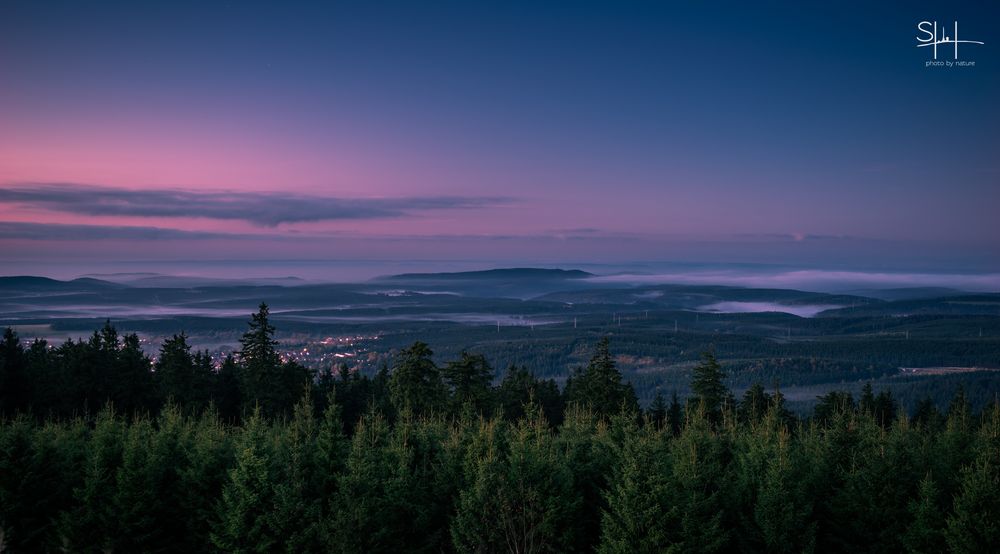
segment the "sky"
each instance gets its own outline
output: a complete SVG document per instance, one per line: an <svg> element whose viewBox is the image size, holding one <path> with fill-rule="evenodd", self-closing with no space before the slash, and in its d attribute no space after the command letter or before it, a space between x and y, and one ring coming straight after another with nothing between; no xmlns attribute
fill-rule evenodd
<svg viewBox="0 0 1000 554"><path fill-rule="evenodd" d="M801 2L379 2L73 2L8 0L0 4L0 274L20 274L42 262L67 268L101 261L334 260L476 260L487 264L668 262L743 263L934 272L999 271L1000 261L1000 5L983 2L836 2L806 10ZM931 48L916 48L922 20L950 27L958 21L960 38L985 44L961 44L960 59L975 66L927 67ZM950 47L941 47L939 60L952 60Z"/></svg>

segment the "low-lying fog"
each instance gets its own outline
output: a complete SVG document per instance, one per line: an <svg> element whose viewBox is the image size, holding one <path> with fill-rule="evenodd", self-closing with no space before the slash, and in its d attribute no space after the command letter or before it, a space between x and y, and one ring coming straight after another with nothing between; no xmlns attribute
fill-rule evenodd
<svg viewBox="0 0 1000 554"><path fill-rule="evenodd" d="M845 292L860 289L883 289L936 287L957 289L975 292L1000 292L1000 273L924 273L869 271L844 271L809 269L787 269L764 267L750 269L735 268L691 268L686 270L657 272L627 272L593 277L589 280L596 283L616 283L642 285L666 284L707 285L722 285L761 288L793 289L820 292Z"/></svg>
<svg viewBox="0 0 1000 554"><path fill-rule="evenodd" d="M746 313L769 312L780 312L792 314L801 317L813 317L822 311L844 307L839 305L790 305L768 302L749 302L729 301L700 306L699 311L722 313Z"/></svg>

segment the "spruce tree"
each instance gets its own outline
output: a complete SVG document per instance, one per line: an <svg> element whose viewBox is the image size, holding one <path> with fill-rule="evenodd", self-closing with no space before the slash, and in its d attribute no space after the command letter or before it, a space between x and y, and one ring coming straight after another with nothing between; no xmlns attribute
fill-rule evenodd
<svg viewBox="0 0 1000 554"><path fill-rule="evenodd" d="M540 405L549 424L554 426L559 424L563 419L564 399L557 386L553 380L540 380L524 366L510 366L496 391L497 408L507 421L515 422L524 417L526 406L532 403Z"/></svg>
<svg viewBox="0 0 1000 554"><path fill-rule="evenodd" d="M332 390L327 398L326 407L318 427L314 465L316 473L315 486L321 502L324 538L330 534L328 527L336 508L337 488L338 482L345 469L351 446L350 440L345 436L340 405L336 402L335 394Z"/></svg>
<svg viewBox="0 0 1000 554"><path fill-rule="evenodd" d="M23 550L27 551L25 547L32 544L33 527L32 510L36 492L30 489L35 483L32 474L40 469L35 467L33 456L33 437L35 431L33 422L23 415L11 420L0 420L0 545L13 551Z"/></svg>
<svg viewBox="0 0 1000 554"><path fill-rule="evenodd" d="M217 518L218 503L224 486L230 481L228 473L234 454L231 432L220 421L217 413L207 409L194 423L190 432L190 438L182 452L184 458L178 469L177 485L179 512L186 515L183 532L177 534L178 551L190 551L204 549L211 545L211 534Z"/></svg>
<svg viewBox="0 0 1000 554"><path fill-rule="evenodd" d="M762 421L749 431L752 441L741 450L742 459L750 462L752 476L749 482L753 498L751 510L755 533L760 542L755 548L776 553L810 552L814 549L816 525L812 518L813 503L810 474L810 461L803 456L803 451L795 442L795 438L785 425L783 414L777 406L772 406L765 414ZM741 542L753 544L746 536L740 536Z"/></svg>
<svg viewBox="0 0 1000 554"><path fill-rule="evenodd" d="M858 404L858 410L863 414L873 414L875 407L875 399L871 382L869 381L864 384Z"/></svg>
<svg viewBox="0 0 1000 554"><path fill-rule="evenodd" d="M668 412L667 419L671 433L675 437L679 435L683 424L683 414L682 409L676 390L672 392L670 406Z"/></svg>
<svg viewBox="0 0 1000 554"><path fill-rule="evenodd" d="M959 387L950 404L943 430L934 436L933 448L934 452L929 461L938 487L943 498L953 498L960 494L963 471L973 463L975 456L974 444L976 436L974 431L971 410L962 387Z"/></svg>
<svg viewBox="0 0 1000 554"><path fill-rule="evenodd" d="M896 419L898 406L890 390L883 390L876 396L874 404L873 414L879 424L884 428L889 428Z"/></svg>
<svg viewBox="0 0 1000 554"><path fill-rule="evenodd" d="M229 354L220 366L214 382L214 390L212 394L212 399L218 411L218 416L225 422L231 423L239 420L243 403L240 369L233 355Z"/></svg>
<svg viewBox="0 0 1000 554"><path fill-rule="evenodd" d="M663 431L633 427L626 434L615 468L612 484L605 494L607 505L601 521L601 538L598 551L605 554L650 553L667 552L676 541L669 528L669 522L677 517L671 504L670 489L671 470L668 443Z"/></svg>
<svg viewBox="0 0 1000 554"><path fill-rule="evenodd" d="M30 406L31 392L29 388L29 376L26 371L24 350L17 335L12 328L6 327L0 346L0 414L13 414Z"/></svg>
<svg viewBox="0 0 1000 554"><path fill-rule="evenodd" d="M147 355L142 350L138 336L133 333L124 336L115 366L115 378L111 388L112 394L111 398L115 405L126 413L131 414L142 412L150 413L158 408L157 393L151 370L152 363Z"/></svg>
<svg viewBox="0 0 1000 554"><path fill-rule="evenodd" d="M481 432L487 435L486 443L467 467L466 486L460 494L458 513L451 529L453 543L457 551L500 552L565 552L570 550L574 541L572 519L580 500L579 493L574 490L572 473L556 448L549 428L538 406L529 411L529 416L512 431L506 445L499 444L494 422L485 424Z"/></svg>
<svg viewBox="0 0 1000 554"><path fill-rule="evenodd" d="M301 391L302 382L294 383L294 379L289 378L287 369L294 371L298 368L283 368L277 349L278 342L273 338L275 331L269 320L270 314L267 304L261 303L256 314L251 315L247 330L241 339L241 348L239 355L243 372L243 403L253 403L260 408L263 415L270 416L282 414L292 405Z"/></svg>
<svg viewBox="0 0 1000 554"><path fill-rule="evenodd" d="M696 402L700 403L706 416L711 422L721 422L721 411L729 392L723 381L724 375L722 369L713 352L704 352L702 356L702 362L693 368L691 388L695 396Z"/></svg>
<svg viewBox="0 0 1000 554"><path fill-rule="evenodd" d="M113 526L109 529L105 544L108 551L129 552L148 552L163 549L165 541L161 534L165 526L179 519L177 513L165 514L171 518L165 521L157 517L156 506L170 501L167 497L177 491L164 489L168 461L160 457L161 451L153 447L154 428L148 418L142 417L128 425L123 445L121 466L116 471L112 500Z"/></svg>
<svg viewBox="0 0 1000 554"><path fill-rule="evenodd" d="M397 493L389 496L389 510L400 517L395 527L396 550L432 553L440 552L449 546L449 521L454 511L454 500L461 482L460 468L448 463L444 446L449 434L448 427L441 418L413 418L404 412L397 421L392 431L389 446L390 458L394 464L390 486Z"/></svg>
<svg viewBox="0 0 1000 554"><path fill-rule="evenodd" d="M192 358L192 378L190 398L189 403L194 413L199 412L207 407L209 403L213 401L213 394L215 390L217 375L211 355L208 350L195 352Z"/></svg>
<svg viewBox="0 0 1000 554"><path fill-rule="evenodd" d="M445 388L438 368L431 358L433 353L426 343L417 342L399 353L398 360L393 369L389 384L392 402L397 412L407 409L417 416L426 414L443 412L445 407Z"/></svg>
<svg viewBox="0 0 1000 554"><path fill-rule="evenodd" d="M483 554L509 552L507 537L497 518L500 501L496 498L502 493L507 444L505 437L505 423L500 420L479 420L476 432L472 439L464 465L464 485L459 494L456 514L449 529L454 549L458 552L475 552Z"/></svg>
<svg viewBox="0 0 1000 554"><path fill-rule="evenodd" d="M911 517L905 535L901 538L907 552L914 554L935 554L947 551L947 546L943 532L946 521L945 515L940 506L939 492L932 476L929 472L920 483L917 498L911 501L907 509Z"/></svg>
<svg viewBox="0 0 1000 554"><path fill-rule="evenodd" d="M301 399L294 407L292 421L281 430L281 442L277 457L278 474L273 489L274 498L273 507L268 517L278 545L285 551L290 553L318 551L320 547L322 536L322 500L319 494L315 451L316 447L317 427L313 414L311 392L307 389Z"/></svg>
<svg viewBox="0 0 1000 554"><path fill-rule="evenodd" d="M271 472L272 449L270 445L269 430L259 408L255 408L251 416L246 422L235 447L235 466L229 471L228 480L222 490L222 496L217 508L216 522L210 536L213 545L222 550L235 553L270 552L277 547L276 538L269 524L268 514L273 504L273 476Z"/></svg>
<svg viewBox="0 0 1000 554"><path fill-rule="evenodd" d="M33 376L31 380L31 397L35 413L60 418L67 414L63 411L66 404L68 380L64 373L64 366L57 361L54 351L44 339L34 339L24 353L25 366L29 375Z"/></svg>
<svg viewBox="0 0 1000 554"><path fill-rule="evenodd" d="M60 514L59 539L60 548L70 551L80 551L100 549L113 549L118 517L115 513L114 497L116 472L121 463L126 426L111 406L107 406L98 415L86 446L82 483L73 489L74 504Z"/></svg>
<svg viewBox="0 0 1000 554"><path fill-rule="evenodd" d="M657 429L662 429L667 419L668 411L668 407L663 395L659 390L649 408L649 418L651 423L655 425Z"/></svg>
<svg viewBox="0 0 1000 554"><path fill-rule="evenodd" d="M371 412L363 417L359 422L351 442L351 446L345 469L337 484L337 493L329 527L331 534L329 545L332 551L346 554L356 552L394 552L398 543L398 531L402 526L399 520L407 518L407 514L393 510L394 499L400 494L394 478L394 470L397 465L389 448L389 426L381 414Z"/></svg>
<svg viewBox="0 0 1000 554"><path fill-rule="evenodd" d="M755 382L744 394L738 408L738 413L741 421L748 422L754 422L758 421L768 412L771 402L770 396L765 392L763 387L759 382Z"/></svg>
<svg viewBox="0 0 1000 554"><path fill-rule="evenodd" d="M391 374L387 363L382 362L379 367L372 381L372 404L377 412L383 414L390 422L395 420L395 409L393 406L390 386L391 380ZM350 420L345 417L345 428L352 429L356 421Z"/></svg>
<svg viewBox="0 0 1000 554"><path fill-rule="evenodd" d="M600 416L609 416L624 409L638 414L638 403L631 385L622 381L622 377L610 352L610 343L608 338L604 337L598 343L594 354L586 368L577 371L566 384L565 394L568 402L572 402L587 406Z"/></svg>
<svg viewBox="0 0 1000 554"><path fill-rule="evenodd" d="M855 403L851 394L843 391L831 391L826 394L817 398L817 402L813 410L813 419L818 423L824 425L828 424L836 419L843 414L855 411Z"/></svg>
<svg viewBox="0 0 1000 554"><path fill-rule="evenodd" d="M947 520L945 535L947 543L953 552L992 552L1000 542L1000 472L996 463L982 458L962 470L959 491L954 501L953 513Z"/></svg>
<svg viewBox="0 0 1000 554"><path fill-rule="evenodd" d="M491 385L494 374L493 370L484 356L480 354L472 354L462 351L459 360L452 361L445 365L441 372L450 392L452 413L457 414L467 405L476 413L488 415L491 411L493 403Z"/></svg>
<svg viewBox="0 0 1000 554"><path fill-rule="evenodd" d="M937 430L943 422L943 418L933 400L930 396L926 396L918 402L911 420L913 424L927 430Z"/></svg>
<svg viewBox="0 0 1000 554"><path fill-rule="evenodd" d="M984 420L975 438L975 457L972 463L961 470L958 494L954 498L953 514L948 518L945 536L949 547L956 552L986 552L995 550L1000 541L1000 405L994 403L984 415Z"/></svg>
<svg viewBox="0 0 1000 554"><path fill-rule="evenodd" d="M727 466L730 456L727 442L712 430L706 414L700 412L692 415L678 438L670 443L671 478L668 484L669 501L666 505L671 506L665 517L666 533L676 552L725 552L731 539L729 524L731 474Z"/></svg>
<svg viewBox="0 0 1000 554"><path fill-rule="evenodd" d="M606 505L605 491L619 455L620 444L618 437L626 433L626 429L632 429L638 426L638 419L634 413L624 412L613 417L610 424L590 410L578 404L573 404L567 409L564 420L558 430L555 440L562 459L573 475L573 489L580 495L581 501L576 512L572 517L574 541L573 551L589 551L599 540L602 513Z"/></svg>
<svg viewBox="0 0 1000 554"><path fill-rule="evenodd" d="M159 385L162 397L185 407L190 407L193 393L195 368L190 346L187 342L187 337L185 333L181 332L164 341L161 347L155 366L156 379Z"/></svg>

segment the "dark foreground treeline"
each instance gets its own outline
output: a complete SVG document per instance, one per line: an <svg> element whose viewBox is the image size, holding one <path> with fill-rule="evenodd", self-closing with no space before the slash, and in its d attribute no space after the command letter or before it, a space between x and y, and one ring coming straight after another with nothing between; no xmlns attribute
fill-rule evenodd
<svg viewBox="0 0 1000 554"><path fill-rule="evenodd" d="M175 368L164 364L167 344L143 385L162 407L148 416L138 402L123 410L107 406L96 413L49 408L46 418L30 403L0 424L0 552L136 552L590 552L990 552L1000 543L1000 411L996 404L976 415L960 393L943 414L927 403L911 418L897 411L890 395L865 393L858 403L844 393L827 395L810 421L798 421L784 410L782 397L755 386L737 403L726 390L718 364L710 356L694 371L691 400L657 403L642 415L602 341L591 363L576 374L561 393L553 382L536 380L525 370L512 370L499 386L491 386L492 371L481 357L467 355L439 369L420 342L399 354L393 368L370 379L346 372L318 376L311 386L309 373L277 358L264 308L253 320L239 357L230 361L233 417L220 417L221 370L198 369L188 348ZM135 339L120 340L107 328L90 341L47 350L54 372L66 367L61 348L115 351L105 361L121 363ZM30 367L36 344L23 349L10 332L0 355L5 369ZM202 395L194 400L174 393L179 389ZM164 377L179 367L182 378Z"/></svg>
<svg viewBox="0 0 1000 554"><path fill-rule="evenodd" d="M958 403L945 421L914 424L902 417L884 429L871 414L843 408L822 423L788 425L775 404L743 421L734 409L711 414L701 407L689 411L677 431L627 412L607 418L571 404L561 425L552 429L537 406L527 405L525 416L513 423L501 418L417 416L405 409L393 423L375 409L364 415L349 438L335 402L319 415L306 396L289 419L267 420L257 410L239 426L224 425L212 410L193 418L170 404L155 417L125 418L106 408L94 418L42 423L21 416L0 425L0 544L9 552L590 552L990 552L1000 542L1000 411L995 407L977 419Z"/></svg>

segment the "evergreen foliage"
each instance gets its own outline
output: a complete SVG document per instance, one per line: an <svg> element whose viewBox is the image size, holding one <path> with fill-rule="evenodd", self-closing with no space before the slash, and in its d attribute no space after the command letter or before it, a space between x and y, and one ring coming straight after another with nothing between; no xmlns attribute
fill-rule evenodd
<svg viewBox="0 0 1000 554"><path fill-rule="evenodd" d="M277 358L265 305L252 321L242 353L215 368L206 354L192 351L182 333L163 344L154 368L134 335L121 336L109 322L88 339L51 348L42 341L23 346L11 330L1 344L4 413L0 420L0 552L603 552L991 552L1000 540L1000 406L975 413L961 390L944 414L926 404L909 420L887 393L864 389L857 404L847 392L824 395L811 418L799 421L784 409L782 393L753 386L733 404L717 362L709 355L693 374L695 396L684 409L676 394L658 397L643 419L603 340L590 364L561 393L554 381L537 379L526 367L512 367L496 387L486 358L467 353L439 368L426 344L416 343L373 378L342 367L314 378ZM272 395L254 389L267 381L278 388Z"/></svg>
<svg viewBox="0 0 1000 554"><path fill-rule="evenodd" d="M279 546L277 534L270 523L269 513L274 503L274 486L276 481L272 466L273 449L269 429L259 408L255 408L236 441L234 466L228 471L228 480L223 488L217 511L216 523L210 537L212 544L221 550L235 553L268 552Z"/></svg>
<svg viewBox="0 0 1000 554"><path fill-rule="evenodd" d="M722 369L713 352L705 352L702 358L702 362L693 368L692 375L691 389L695 396L695 401L701 405L701 409L709 420L717 423L721 417L721 413L729 394L728 390L723 381L724 377Z"/></svg>
<svg viewBox="0 0 1000 554"><path fill-rule="evenodd" d="M634 391L630 384L623 382L622 377L610 352L610 340L605 336L598 342L595 353L585 369L579 370L567 381L565 393L568 402L578 403L589 408L599 415L606 416L617 413L623 409L638 412L638 404Z"/></svg>
<svg viewBox="0 0 1000 554"><path fill-rule="evenodd" d="M416 415L422 415L443 411L446 394L445 388L439 369L432 359L433 353L426 343L417 342L399 353L397 362L392 371L389 386L392 403L397 411L409 410Z"/></svg>

